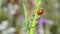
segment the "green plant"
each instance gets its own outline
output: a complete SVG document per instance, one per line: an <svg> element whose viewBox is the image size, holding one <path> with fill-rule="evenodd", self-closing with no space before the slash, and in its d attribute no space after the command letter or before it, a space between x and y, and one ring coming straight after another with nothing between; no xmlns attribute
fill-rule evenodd
<svg viewBox="0 0 60 34"><path fill-rule="evenodd" d="M23 1L23 4L25 16L26 21L25 19L26 23L26 29L30 30L29 29L30 25L29 22L30 20L28 15L28 11L26 5L24 3Z"/></svg>
<svg viewBox="0 0 60 34"><path fill-rule="evenodd" d="M35 11L35 15L33 20L32 25L33 26L29 27L29 21L28 12L25 4L23 3L24 10L26 18L26 22L27 28L30 28L28 32L28 34L35 34L36 27L38 20L37 19L41 16L37 14L37 10L41 8L40 7L42 4L42 0L38 0L37 3L36 10Z"/></svg>
<svg viewBox="0 0 60 34"><path fill-rule="evenodd" d="M38 0L37 2L38 2L36 7L35 14L32 24L32 25L28 34L35 34L36 27L38 19L37 21L37 19L41 16L37 14L37 10L39 9L42 4L42 0Z"/></svg>

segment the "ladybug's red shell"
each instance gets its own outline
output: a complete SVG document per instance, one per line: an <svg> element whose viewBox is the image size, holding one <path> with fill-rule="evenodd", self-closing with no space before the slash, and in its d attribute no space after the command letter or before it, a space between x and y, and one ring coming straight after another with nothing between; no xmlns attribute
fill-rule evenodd
<svg viewBox="0 0 60 34"><path fill-rule="evenodd" d="M43 14L43 9L39 9L37 12L38 16L39 15Z"/></svg>

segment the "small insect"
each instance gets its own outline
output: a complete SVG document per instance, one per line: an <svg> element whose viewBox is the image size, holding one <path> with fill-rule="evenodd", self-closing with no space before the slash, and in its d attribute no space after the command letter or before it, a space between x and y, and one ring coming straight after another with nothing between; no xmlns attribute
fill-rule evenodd
<svg viewBox="0 0 60 34"><path fill-rule="evenodd" d="M39 15L43 14L43 9L39 9L37 12L38 16Z"/></svg>

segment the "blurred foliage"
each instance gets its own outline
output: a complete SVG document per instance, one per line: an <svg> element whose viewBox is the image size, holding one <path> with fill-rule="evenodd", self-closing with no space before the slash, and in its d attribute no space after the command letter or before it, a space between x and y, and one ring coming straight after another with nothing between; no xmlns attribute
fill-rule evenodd
<svg viewBox="0 0 60 34"><path fill-rule="evenodd" d="M55 25L54 25L51 27L51 32L55 33L57 31L60 32L60 27L57 27L57 26L60 26L60 5L58 9L56 9L58 13L58 16L54 15L54 12L53 11L54 11L54 4L59 3L60 4L60 0L43 0L42 8L43 7L44 11L45 14L42 15L45 16L46 18L48 18L48 19L52 19L54 22ZM0 6L0 24L3 20L8 19L8 13L6 13L2 10L3 9L3 7L7 7L7 0L2 0L2 5ZM21 0L18 1L19 5L20 8L18 10L21 14L24 14L23 6L22 6L22 3ZM13 1L13 0L10 1ZM1 8L2 7L2 8Z"/></svg>
<svg viewBox="0 0 60 34"><path fill-rule="evenodd" d="M0 17L1 15L0 22L7 19L8 17L6 13L2 11L1 12L1 13Z"/></svg>
<svg viewBox="0 0 60 34"><path fill-rule="evenodd" d="M56 32L57 30L57 26L55 25L53 25L50 30L51 33L52 31L52 34L58 33Z"/></svg>

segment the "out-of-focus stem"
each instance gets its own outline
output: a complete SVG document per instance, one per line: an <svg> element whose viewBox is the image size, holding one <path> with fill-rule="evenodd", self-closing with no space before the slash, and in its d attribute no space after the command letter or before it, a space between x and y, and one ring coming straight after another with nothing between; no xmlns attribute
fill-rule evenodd
<svg viewBox="0 0 60 34"><path fill-rule="evenodd" d="M29 26L29 20L30 20L28 15L28 11L26 6L23 1L24 12L25 14L26 23L26 27L28 30Z"/></svg>
<svg viewBox="0 0 60 34"><path fill-rule="evenodd" d="M26 5L25 5L23 0L19 0L20 10L21 12L24 11L24 13L26 21L25 20L26 23L26 27L24 28L28 30L29 26L29 22L28 11ZM23 10L22 11L22 9L23 9Z"/></svg>

